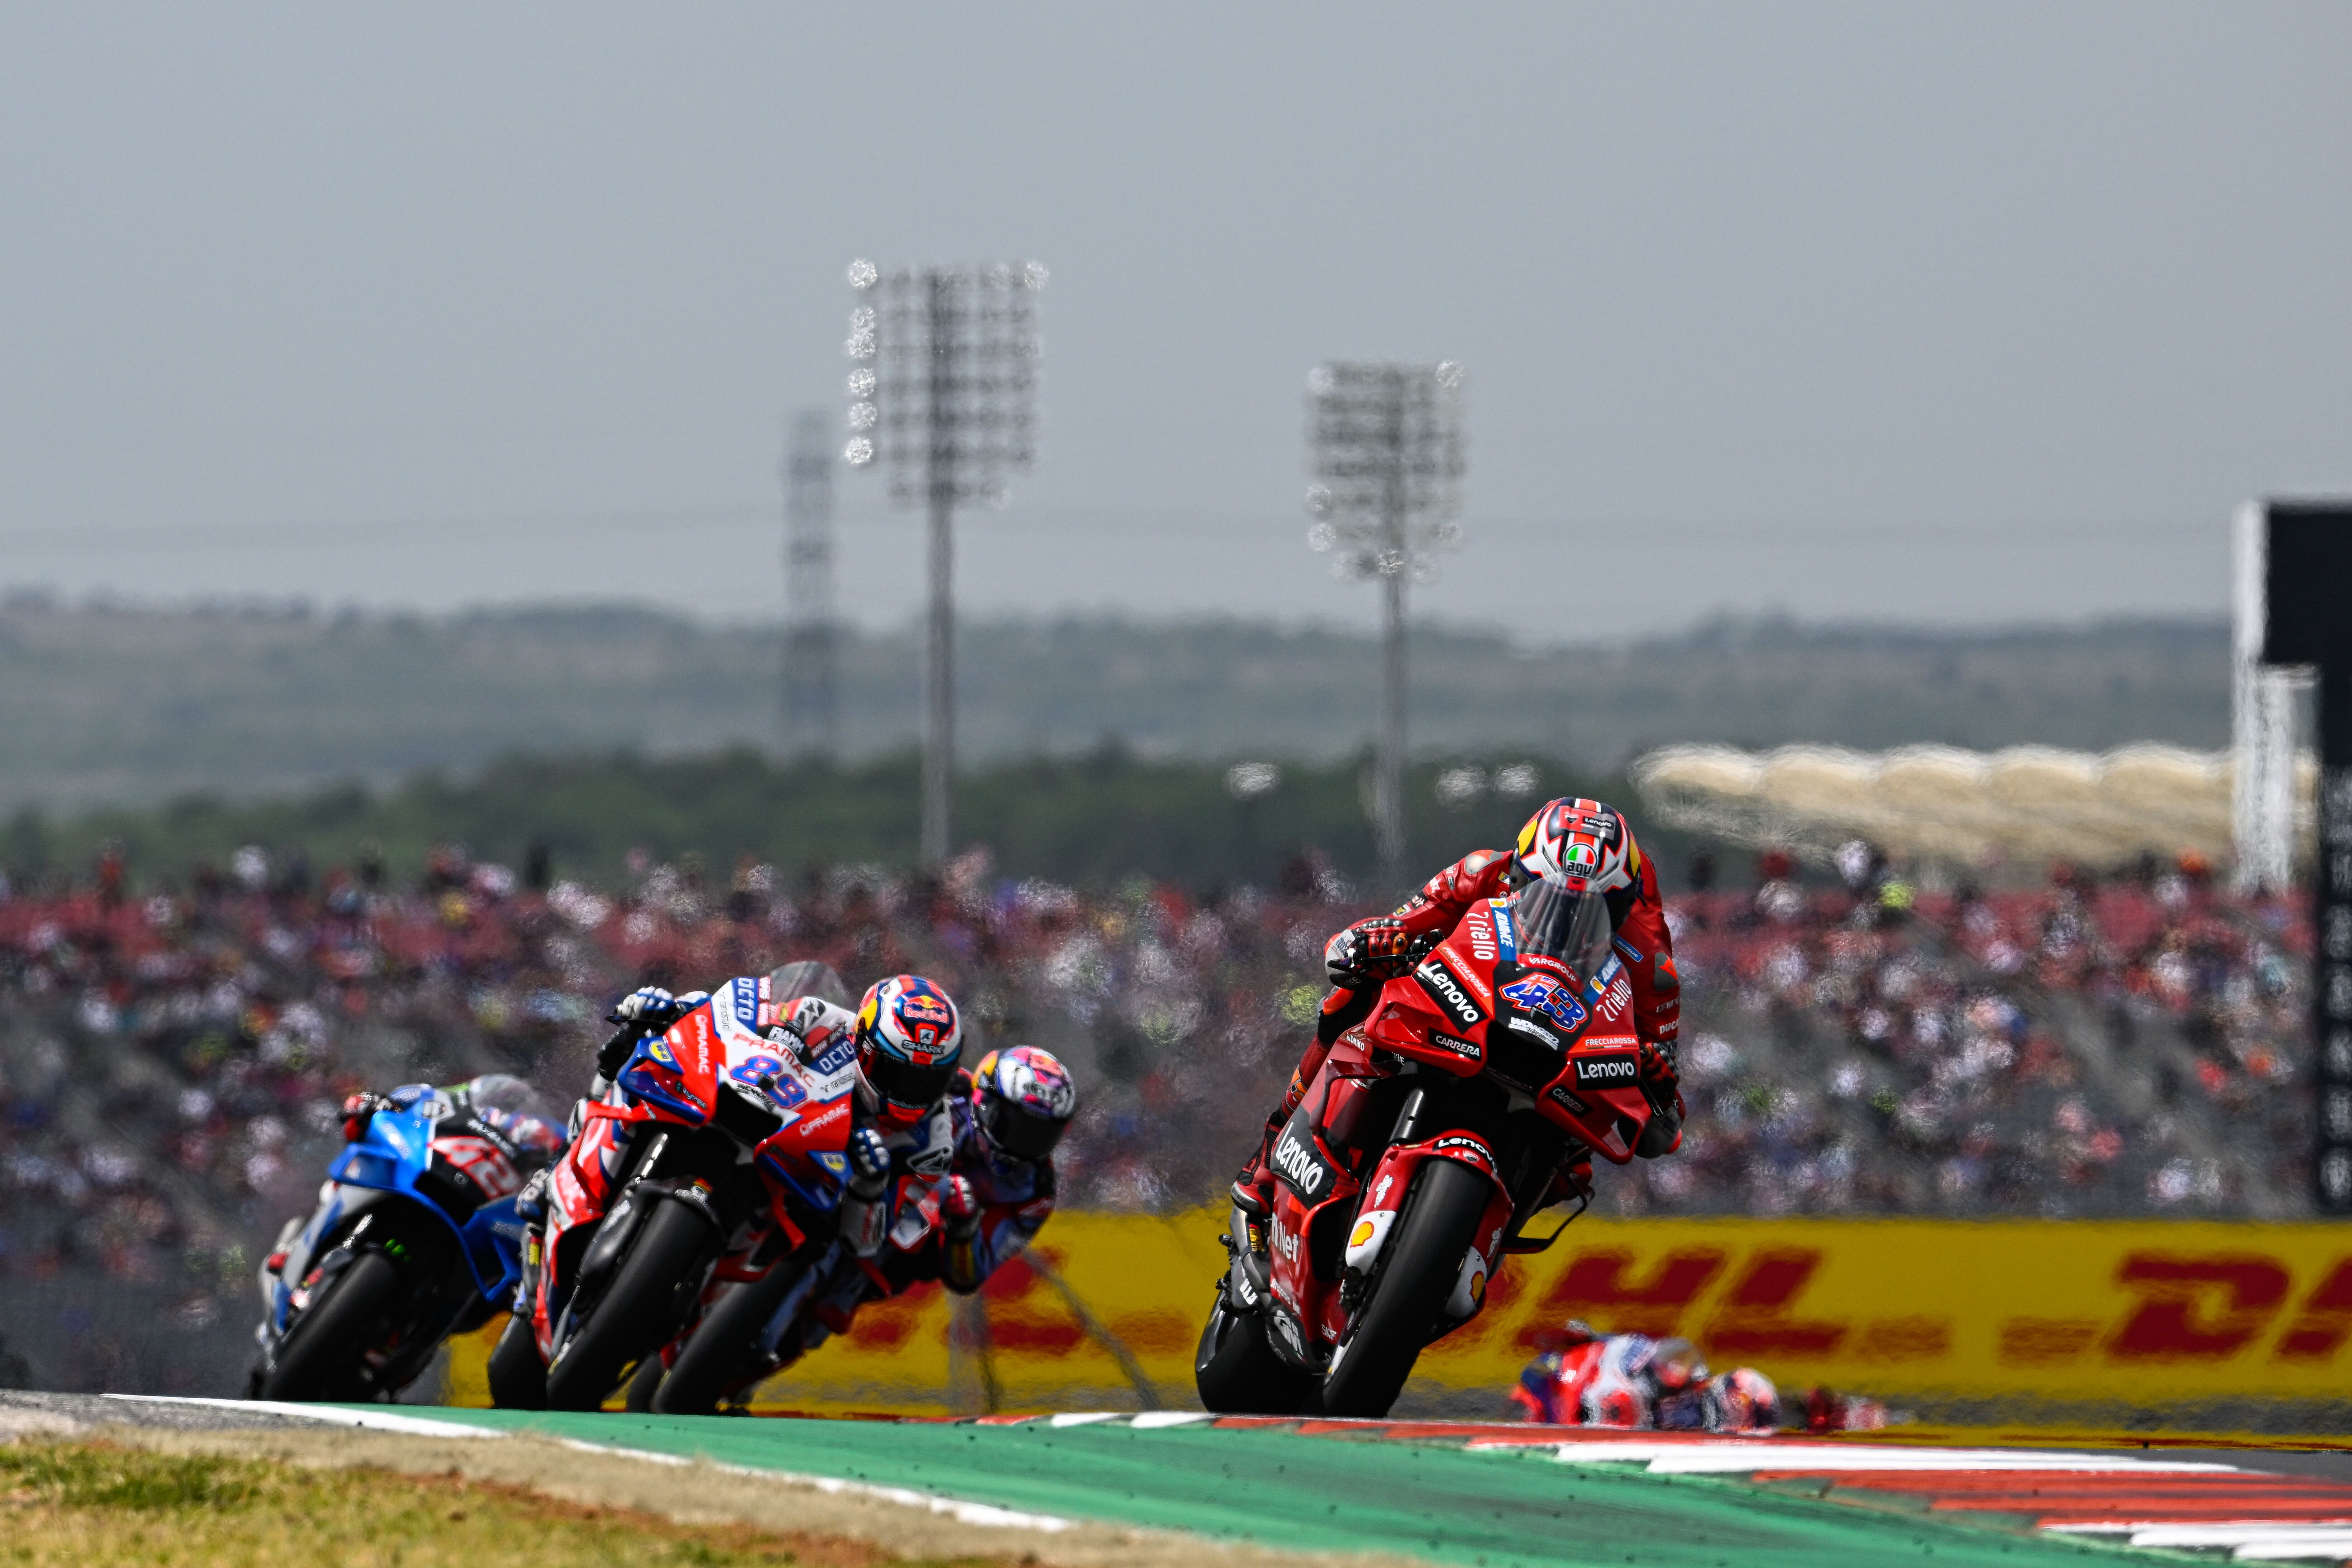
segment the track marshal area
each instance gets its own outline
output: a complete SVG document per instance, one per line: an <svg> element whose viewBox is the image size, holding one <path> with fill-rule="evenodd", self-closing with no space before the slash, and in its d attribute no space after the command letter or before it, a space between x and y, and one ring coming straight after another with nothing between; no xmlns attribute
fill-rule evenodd
<svg viewBox="0 0 2352 1568"><path fill-rule="evenodd" d="M1484 1423L1214 1418L1194 1413L1083 1414L955 1419L660 1416L0 1394L0 1426L30 1438L111 1434L114 1440L517 1481L573 1498L615 1491L614 1505L722 1517L735 1499L742 1518L880 1540L910 1555L1065 1563L1184 1562L1352 1560L1549 1568L1581 1565L2034 1564L2114 1562L2352 1561L2352 1447L2168 1447L2090 1438L2062 1449L1984 1433L1751 1440L1655 1433L1606 1434Z"/></svg>

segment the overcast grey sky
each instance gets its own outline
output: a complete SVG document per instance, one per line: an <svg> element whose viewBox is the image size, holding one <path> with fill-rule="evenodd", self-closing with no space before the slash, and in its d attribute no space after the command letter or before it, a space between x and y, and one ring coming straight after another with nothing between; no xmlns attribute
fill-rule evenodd
<svg viewBox="0 0 2352 1568"><path fill-rule="evenodd" d="M1044 453L1006 513L976 515L961 535L966 606L1371 618L1371 591L1333 584L1303 543L1302 377L1322 357L1458 357L1471 366L1469 546L1418 605L1446 618L1499 617L1535 636L1615 635L1719 608L1964 621L2224 608L2227 512L2251 492L2352 489L2352 5L2113 5L598 6L42 5L0 8L0 581L158 598L238 592L402 605L629 595L734 616L779 604L777 458L792 411L841 405L846 262L1035 257L1046 263ZM860 620L896 623L917 606L919 534L866 475L843 480L842 591Z"/></svg>

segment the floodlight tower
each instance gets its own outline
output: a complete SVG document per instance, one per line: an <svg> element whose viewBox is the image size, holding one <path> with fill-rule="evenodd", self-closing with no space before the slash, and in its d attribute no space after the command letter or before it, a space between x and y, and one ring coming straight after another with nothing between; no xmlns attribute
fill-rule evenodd
<svg viewBox="0 0 2352 1568"><path fill-rule="evenodd" d="M799 415L783 469L787 493L787 531L785 548L787 605L783 678L783 720L789 751L832 754L837 741L835 621L833 590L832 484L834 458L829 416L813 409Z"/></svg>
<svg viewBox="0 0 2352 1568"><path fill-rule="evenodd" d="M1313 550L1335 553L1335 574L1343 580L1377 579L1381 585L1384 613L1380 727L1372 816L1383 872L1392 882L1402 871L1403 846L1402 774L1406 748L1405 584L1408 577L1425 584L1437 577L1436 552L1459 548L1463 531L1455 520L1466 466L1461 407L1464 368L1451 360L1429 366L1334 362L1318 367L1308 376L1309 436L1315 480L1307 492L1307 510L1318 520L1307 533Z"/></svg>
<svg viewBox="0 0 2352 1568"><path fill-rule="evenodd" d="M849 282L864 298L852 313L846 353L856 363L848 378L850 438L844 456L854 468L883 462L896 504L928 508L929 600L927 630L921 851L926 865L944 862L950 848L949 807L954 750L952 519L958 502L978 500L1000 508L1009 500L1008 477L1034 461L1035 366L1039 354L1034 300L1048 274L1038 263L884 270L861 259L848 268Z"/></svg>

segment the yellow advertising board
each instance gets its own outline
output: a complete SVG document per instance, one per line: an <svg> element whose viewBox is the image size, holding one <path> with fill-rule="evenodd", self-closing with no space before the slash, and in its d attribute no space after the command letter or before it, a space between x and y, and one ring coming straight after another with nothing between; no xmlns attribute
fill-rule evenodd
<svg viewBox="0 0 2352 1568"><path fill-rule="evenodd" d="M1572 1316L1601 1329L1690 1336L1716 1365L1755 1364L1787 1388L1820 1383L1872 1395L2153 1405L2198 1400L2352 1398L2352 1226L2164 1223L1585 1219L1546 1254L1512 1259L1496 1278L1482 1317L1425 1352L1416 1373L1427 1388L1503 1393L1550 1330ZM1061 1214L1041 1237L1040 1268L1016 1258L992 1280L977 1310L933 1287L862 1310L852 1329L761 1388L755 1405L772 1408L1031 1409L1134 1405L1140 1379L1171 1407L1192 1403L1191 1353L1224 1260L1216 1210L1168 1216ZM453 1369L452 1395L478 1394L482 1342L464 1346Z"/></svg>

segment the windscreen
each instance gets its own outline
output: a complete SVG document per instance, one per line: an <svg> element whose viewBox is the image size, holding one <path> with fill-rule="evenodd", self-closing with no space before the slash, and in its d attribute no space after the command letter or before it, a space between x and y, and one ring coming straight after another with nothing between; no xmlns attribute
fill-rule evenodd
<svg viewBox="0 0 2352 1568"><path fill-rule="evenodd" d="M1508 905L1520 960L1549 958L1565 965L1580 982L1591 980L1608 959L1613 932L1604 896L1587 888L1571 888L1566 879L1555 874L1528 883L1512 895Z"/></svg>
<svg viewBox="0 0 2352 1568"><path fill-rule="evenodd" d="M837 973L829 965L819 961L803 960L785 964L772 971L770 976L772 998L777 1002L802 995L814 995L839 1006L854 1007L850 992Z"/></svg>
<svg viewBox="0 0 2352 1568"><path fill-rule="evenodd" d="M468 1106L494 1109L509 1113L535 1117L555 1127L562 1123L540 1091L530 1083L509 1075L494 1073L479 1077L460 1087L460 1093Z"/></svg>

